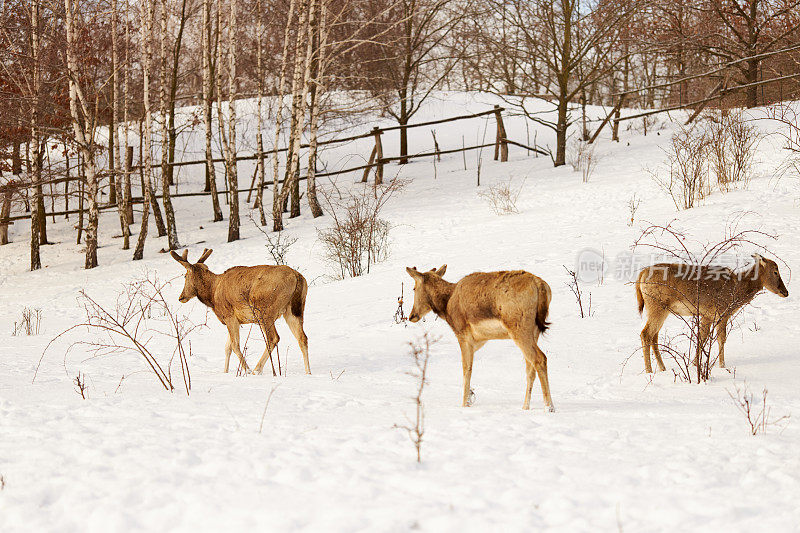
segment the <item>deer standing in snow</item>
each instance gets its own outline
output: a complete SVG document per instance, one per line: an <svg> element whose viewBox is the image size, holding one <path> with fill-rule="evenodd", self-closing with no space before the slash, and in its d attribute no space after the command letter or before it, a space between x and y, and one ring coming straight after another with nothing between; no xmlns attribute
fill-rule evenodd
<svg viewBox="0 0 800 533"><path fill-rule="evenodd" d="M266 340L266 347L262 357L254 368L254 372L261 373L269 355L280 339L274 325L281 315L298 341L303 357L306 374L310 374L307 337L303 329L303 317L308 284L302 275L290 267L281 265L239 266L232 267L221 274L214 274L204 263L211 253L212 249L205 249L196 264L188 262L188 249L181 255L171 251L172 257L186 269L185 285L179 299L180 303L186 303L196 296L203 304L209 307L228 330L228 338L225 348L225 363L224 372L228 373L231 351L235 352L245 372L250 371L240 347L239 325L255 323L259 325Z"/></svg>
<svg viewBox="0 0 800 533"><path fill-rule="evenodd" d="M471 404L470 384L474 354L479 349L490 339L512 339L523 353L526 366L527 387L522 409L529 409L532 386L538 373L545 404L552 413L554 408L550 393L547 370L547 358L537 344L539 336L548 328L547 318L551 294L551 290L547 283L533 274L523 271L476 272L465 277L455 284L441 279L447 269L445 265L427 272L420 272L415 268L406 268L407 272L414 280L414 304L408 320L416 323L431 310L446 321L456 335L461 350L463 377L463 407Z"/></svg>
<svg viewBox="0 0 800 533"><path fill-rule="evenodd" d="M647 311L647 322L640 334L646 372L651 374L650 348L652 348L660 371L665 369L658 345L658 334L669 314L690 317L700 317L700 326L698 334L698 345L702 346L714 325L719 351L719 366L725 369L724 352L728 320L741 308L752 301L757 294L764 289L787 298L788 292L780 276L777 263L754 253L755 264L738 274L725 267L707 266L694 266L678 264L659 264L644 268L639 274L635 286L639 312Z"/></svg>

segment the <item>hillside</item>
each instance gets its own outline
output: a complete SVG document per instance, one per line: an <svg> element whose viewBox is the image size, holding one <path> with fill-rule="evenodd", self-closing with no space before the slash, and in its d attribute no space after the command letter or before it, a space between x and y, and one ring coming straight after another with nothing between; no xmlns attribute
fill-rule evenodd
<svg viewBox="0 0 800 533"><path fill-rule="evenodd" d="M387 168L387 176L410 181L381 214L391 224L389 257L360 278L335 280L316 233L330 224L330 217L290 219L284 234L296 238L287 261L310 282L306 314L312 376L303 375L300 353L282 319L278 324L281 359L289 361L286 377L223 375L224 329L198 300L179 305L183 269L165 253L166 239L150 238L143 262L131 262L111 230L101 231L100 267L86 272L70 219L49 226L54 245L42 248L43 270L27 273L26 224L14 224L11 244L0 248L0 443L0 531L217 530L224 528L401 531L569 530L574 531L792 531L800 524L800 460L797 456L800 376L798 283L781 263L789 299L763 293L741 314L725 348L729 370L714 369L711 382L699 385L677 381L672 371L644 375L639 336L641 326L632 285L610 272L602 282L582 285L591 296L592 315L581 319L566 276L583 249L599 250L611 262L628 251L648 224L672 224L688 234L691 247L722 239L732 223L778 236L765 244L790 267L800 264L800 227L797 180L777 171L785 155L778 137L765 137L760 143L749 188L723 193L716 190L696 208L678 212L647 171L664 164L664 150L676 125L663 115L649 132L622 129L622 143L611 143L607 130L598 143L599 164L587 184L568 166L554 169L548 159L511 146L509 163L492 162L491 148L482 152L480 188L476 187L477 153L447 155L434 168L430 158ZM553 292L549 329L540 344L548 358L555 413L544 412L539 384L534 385L531 411L521 411L525 363L511 341L492 341L477 353L472 380L477 400L471 408L460 408L461 370L458 344L446 324L430 315L422 323L403 325L392 321L403 284L407 314L413 298L405 266L429 269L446 263L450 282L477 270L525 269L547 280ZM81 328L42 351L57 334L84 319L80 289L110 307L125 284L149 274L173 280L167 295L178 310L209 326L191 333L191 394L165 392L139 358L127 353L93 357L88 347L69 343L102 339ZM262 233L244 216L242 241L226 244L227 223L211 224L208 197L177 200L179 238L194 260L206 246L215 250L207 262L212 271L271 262ZM426 331L436 336L424 397L426 433L419 465L406 433L393 427L412 415L415 384L408 344ZM794 417L755 438L728 394L745 384L759 396L766 387L773 418ZM415 122L486 109L498 102L487 96L440 93L415 117ZM442 149L482 140L484 120L436 127ZM497 216L479 192L508 181L520 191L515 214ZM506 120L510 138L553 145L552 132L518 117ZM371 140L324 153L329 168L353 165L368 155ZM43 310L40 335L12 335L24 307ZM423 127L410 137L412 153L432 149L431 133ZM254 363L264 348L255 330L247 341L247 359ZM199 170L180 174L181 188L199 187ZM200 131L181 138L189 154L199 145ZM72 379L85 374L88 399L80 398ZM152 341L165 361L172 351L165 339ZM102 215L101 227L117 229L115 212ZM361 188L353 174L337 180L340 187ZM634 196L641 201L631 226L628 203ZM678 334L682 324L673 318L664 330ZM253 168L242 164L240 180L248 180ZM494 139L494 124L489 121L485 139ZM352 129L359 134L379 121ZM765 133L775 126L757 120ZM394 154L395 140L383 140Z"/></svg>

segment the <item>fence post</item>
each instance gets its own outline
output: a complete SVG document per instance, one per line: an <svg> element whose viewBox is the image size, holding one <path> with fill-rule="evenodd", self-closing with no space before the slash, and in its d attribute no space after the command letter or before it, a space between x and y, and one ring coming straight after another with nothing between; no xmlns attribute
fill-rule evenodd
<svg viewBox="0 0 800 533"><path fill-rule="evenodd" d="M375 184L378 185L382 184L383 180L383 171L384 169L382 143L381 139L382 131L376 126L373 130L375 139L375 159L376 165Z"/></svg>
<svg viewBox="0 0 800 533"><path fill-rule="evenodd" d="M133 224L134 220L132 196L132 190L130 177L133 169L134 150L134 146L126 146L125 173L125 177L124 181L125 193L127 200L126 222L129 224Z"/></svg>
<svg viewBox="0 0 800 533"><path fill-rule="evenodd" d="M494 105L495 114L497 126L497 132L495 146L494 160L498 160L498 156L502 162L506 162L508 159L508 146L506 140L506 132L502 117L500 105Z"/></svg>
<svg viewBox="0 0 800 533"><path fill-rule="evenodd" d="M3 195L2 207L0 209L0 245L5 245L9 243L8 234L8 226L11 224L9 220L11 203L12 191L10 186L6 186L4 187L0 187L0 191L2 191Z"/></svg>

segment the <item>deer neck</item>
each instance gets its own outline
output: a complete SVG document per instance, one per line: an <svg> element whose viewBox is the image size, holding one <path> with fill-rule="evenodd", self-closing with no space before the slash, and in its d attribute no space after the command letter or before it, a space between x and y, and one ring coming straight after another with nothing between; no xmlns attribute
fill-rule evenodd
<svg viewBox="0 0 800 533"><path fill-rule="evenodd" d="M740 278L734 290L734 299L735 297L734 307L737 309L751 301L759 291L760 292L764 287L763 283L758 275L758 267L755 265L740 274Z"/></svg>
<svg viewBox="0 0 800 533"><path fill-rule="evenodd" d="M430 286L431 290L429 291L430 305L432 311L438 316L445 319L447 318L447 307L451 296L456 285L441 279L436 279Z"/></svg>
<svg viewBox="0 0 800 533"><path fill-rule="evenodd" d="M219 276L208 270L200 270L197 279L199 282L196 287L197 297L204 305L213 309L214 307L214 295Z"/></svg>

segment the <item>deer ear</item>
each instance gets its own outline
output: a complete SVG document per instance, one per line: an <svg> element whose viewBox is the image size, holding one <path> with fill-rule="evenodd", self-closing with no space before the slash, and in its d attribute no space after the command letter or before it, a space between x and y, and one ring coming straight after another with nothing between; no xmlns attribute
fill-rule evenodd
<svg viewBox="0 0 800 533"><path fill-rule="evenodd" d="M417 271L416 267L406 267L406 270L409 275L415 280L420 278L421 274Z"/></svg>
<svg viewBox="0 0 800 533"><path fill-rule="evenodd" d="M441 277L445 274L447 267L446 263L445 265L444 263L437 271L436 269L436 274L440 277Z"/></svg>
<svg viewBox="0 0 800 533"><path fill-rule="evenodd" d="M753 259L758 263L760 267L765 267L765 262L763 257L759 254L755 253L756 254L752 254Z"/></svg>
<svg viewBox="0 0 800 533"><path fill-rule="evenodd" d="M175 251L171 251L170 254L174 260L178 262L183 266L187 268L188 268L189 264L185 257L178 255ZM188 254L188 249L187 252Z"/></svg>
<svg viewBox="0 0 800 533"><path fill-rule="evenodd" d="M212 249L204 249L204 251L197 263L204 263L206 259L210 256L213 251Z"/></svg>

